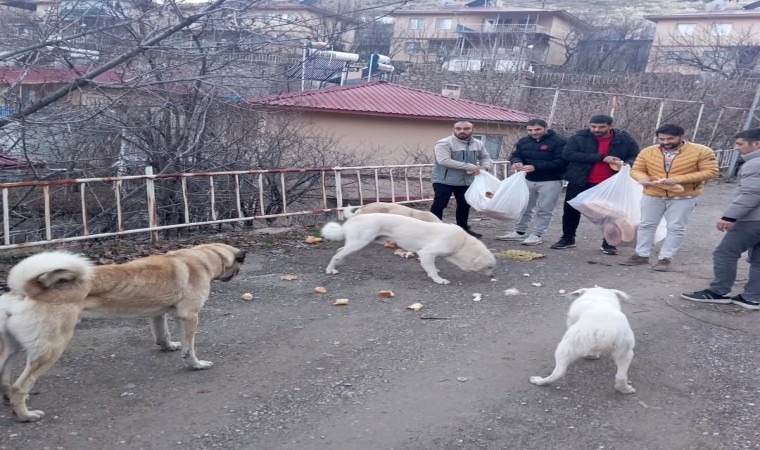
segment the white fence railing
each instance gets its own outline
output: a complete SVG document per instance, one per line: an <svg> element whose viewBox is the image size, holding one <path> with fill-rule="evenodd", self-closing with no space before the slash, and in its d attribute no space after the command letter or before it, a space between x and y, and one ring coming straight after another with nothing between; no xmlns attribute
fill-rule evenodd
<svg viewBox="0 0 760 450"><path fill-rule="evenodd" d="M404 203L432 201L431 164L266 170L154 174L149 166L144 175L44 181L28 181L0 184L2 207L2 248L12 248L142 233L148 233L152 241L158 241L160 231L290 217L310 215L342 210L346 204L357 205L378 201ZM507 176L509 168L505 161L494 164L494 173L501 177Z"/></svg>

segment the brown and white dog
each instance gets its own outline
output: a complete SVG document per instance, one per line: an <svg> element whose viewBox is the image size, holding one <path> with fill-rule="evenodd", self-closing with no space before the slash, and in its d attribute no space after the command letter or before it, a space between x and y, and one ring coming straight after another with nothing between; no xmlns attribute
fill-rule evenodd
<svg viewBox="0 0 760 450"><path fill-rule="evenodd" d="M150 318L156 344L166 351L182 350L181 355L189 367L197 370L210 368L213 363L197 359L194 349L194 337L198 323L198 314L208 297L212 280L228 281L238 273L245 258L245 252L229 245L216 243L203 245L138 259L122 264L95 266L85 257L62 251L43 252L26 258L11 269L8 278L9 293L0 296L0 394L9 399L16 419L24 422L37 420L45 416L43 411L27 409L28 395L35 381L55 364L69 344L79 319L84 316L126 318L143 317ZM16 381L11 385L11 358L21 350L27 353L26 367ZM171 342L165 315L172 311L178 319L181 342Z"/></svg>
<svg viewBox="0 0 760 450"><path fill-rule="evenodd" d="M428 211L423 211L408 207L404 205L400 204L381 202L376 202L357 207L349 207L343 210L345 218L348 219L360 214L374 214L378 213L399 215L413 218L427 222L441 223L442 221L432 213Z"/></svg>

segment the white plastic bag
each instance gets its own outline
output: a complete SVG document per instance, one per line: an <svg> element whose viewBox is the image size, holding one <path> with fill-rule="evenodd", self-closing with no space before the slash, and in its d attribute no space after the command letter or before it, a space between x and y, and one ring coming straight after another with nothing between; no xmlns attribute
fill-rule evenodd
<svg viewBox="0 0 760 450"><path fill-rule="evenodd" d="M502 220L516 220L520 218L526 209L530 195L525 178L526 172L518 172L502 181L486 171L482 171L474 177L473 182L465 193L465 198L470 206L490 217Z"/></svg>
<svg viewBox="0 0 760 450"><path fill-rule="evenodd" d="M624 165L619 172L606 180L576 196L568 202L574 208L579 211L592 222L599 226L606 240L610 245L635 247L636 243L636 236L641 217L641 201L643 194L643 186L631 177L630 173L631 169L629 165ZM664 239L667 232L664 218L659 225L655 234L655 242Z"/></svg>

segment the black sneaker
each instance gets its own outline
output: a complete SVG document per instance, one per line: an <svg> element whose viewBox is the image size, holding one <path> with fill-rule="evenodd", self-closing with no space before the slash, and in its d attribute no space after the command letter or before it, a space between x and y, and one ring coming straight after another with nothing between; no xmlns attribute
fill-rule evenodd
<svg viewBox="0 0 760 450"><path fill-rule="evenodd" d="M760 310L760 302L750 300L746 299L740 294L731 298L731 303L742 307L746 309L753 310Z"/></svg>
<svg viewBox="0 0 760 450"><path fill-rule="evenodd" d="M562 249L571 248L576 246L574 238L562 238L551 246L552 249Z"/></svg>
<svg viewBox="0 0 760 450"><path fill-rule="evenodd" d="M607 243L606 241L603 241L600 249L604 254L611 255L617 255L618 251L616 247Z"/></svg>
<svg viewBox="0 0 760 450"><path fill-rule="evenodd" d="M465 230L468 234L478 239L481 239L483 235L479 233L475 232L468 228L468 229Z"/></svg>
<svg viewBox="0 0 760 450"><path fill-rule="evenodd" d="M732 303L731 297L724 295L719 294L709 289L687 293L683 293L679 296L684 299L693 301L697 302L710 303L714 303L727 304Z"/></svg>

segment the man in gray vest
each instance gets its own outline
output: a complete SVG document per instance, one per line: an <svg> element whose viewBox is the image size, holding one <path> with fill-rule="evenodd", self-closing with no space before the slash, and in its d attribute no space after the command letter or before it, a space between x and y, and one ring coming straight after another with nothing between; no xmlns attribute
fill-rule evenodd
<svg viewBox="0 0 760 450"><path fill-rule="evenodd" d="M466 121L459 121L454 124L454 134L438 141L435 146L432 177L434 193L434 199L430 211L440 219L453 193L457 203L455 215L457 224L471 235L477 238L482 238L481 234L470 230L468 223L470 206L465 199L465 192L473 180L473 176L478 174L482 170L489 170L492 164L492 160L485 148L483 142L473 138L473 124Z"/></svg>

